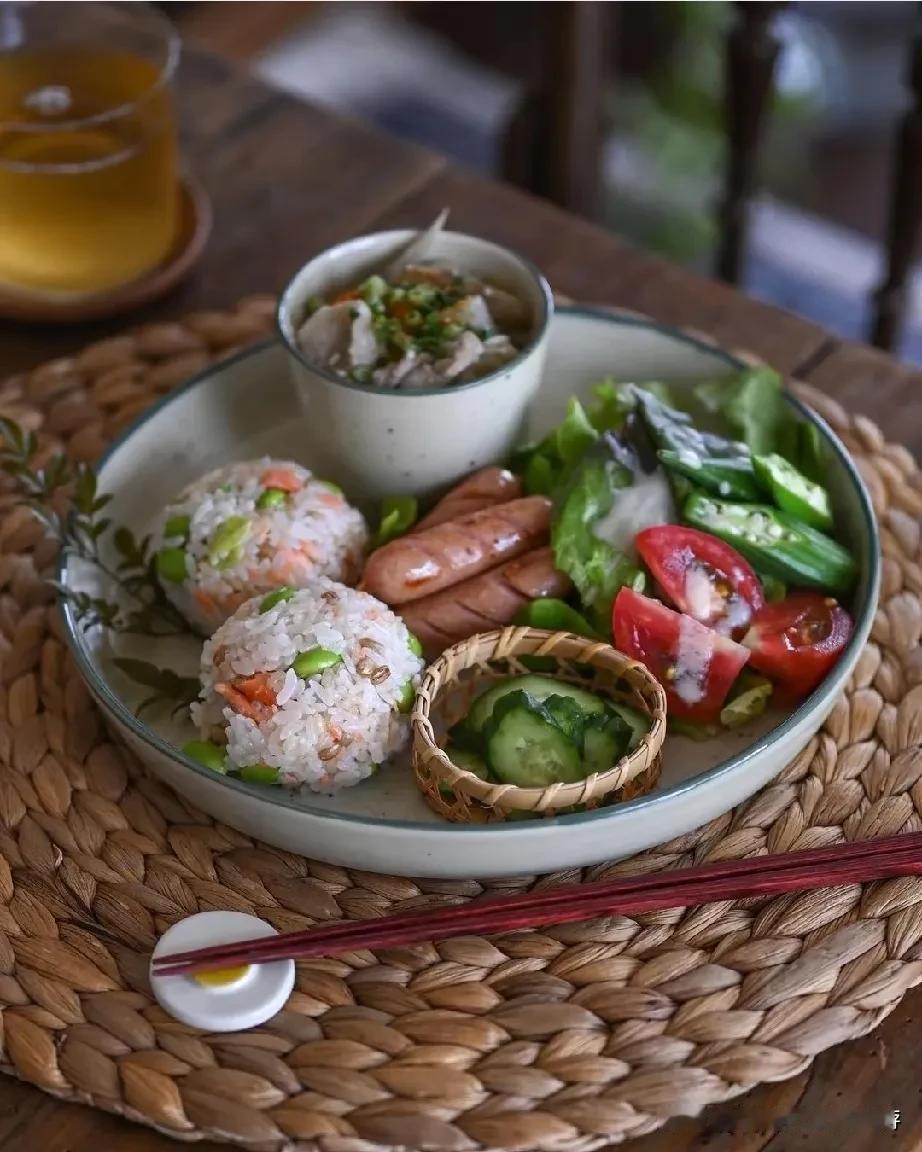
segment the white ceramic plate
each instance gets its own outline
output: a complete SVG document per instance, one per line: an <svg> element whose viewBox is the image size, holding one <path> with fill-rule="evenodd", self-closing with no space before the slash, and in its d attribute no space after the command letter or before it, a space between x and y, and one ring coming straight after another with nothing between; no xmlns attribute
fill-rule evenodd
<svg viewBox="0 0 922 1152"><path fill-rule="evenodd" d="M842 534L860 562L860 580L851 606L858 626L850 644L828 679L795 712L766 714L756 725L702 743L667 737L662 780L656 792L620 806L549 820L471 827L448 824L431 813L417 791L407 765L393 764L359 787L328 797L292 794L216 775L184 757L176 749L194 734L188 722L156 717L140 722L134 713L143 693L113 667L104 636L81 634L65 606L66 633L81 671L112 728L157 776L216 818L273 845L341 865L400 874L458 878L534 873L585 865L637 852L693 829L744 800L771 779L808 743L843 689L870 631L879 583L877 531L868 495L846 452L828 427L792 400L804 417L815 421L831 444L829 482ZM271 453L311 463L300 449L302 424L311 417L298 407L281 344L268 342L209 369L156 405L114 445L99 467L100 488L115 495L109 512L114 521L143 529L162 505L184 485L220 463ZM565 309L554 319L545 380L529 419L528 435L540 433L558 421L571 394L585 395L600 377L691 381L735 371L740 365L732 357L688 336L635 317L582 309ZM192 675L197 669L198 651L193 641L146 641L130 653ZM72 560L62 576L73 587L93 587L94 574Z"/></svg>

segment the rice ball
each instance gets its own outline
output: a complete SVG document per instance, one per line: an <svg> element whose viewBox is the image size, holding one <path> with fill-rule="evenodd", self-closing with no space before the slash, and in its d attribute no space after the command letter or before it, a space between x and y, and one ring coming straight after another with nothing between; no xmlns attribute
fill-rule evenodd
<svg viewBox="0 0 922 1152"><path fill-rule="evenodd" d="M204 645L201 663L201 702L192 705L192 717L204 739L226 746L225 768L250 778L327 793L359 783L407 743L410 711L423 666L418 643L403 623L388 607L371 596L322 577L299 590L281 589L243 604Z"/></svg>
<svg viewBox="0 0 922 1152"><path fill-rule="evenodd" d="M163 510L153 533L157 575L167 597L192 625L208 635L248 598L280 586L300 587L321 575L349 584L357 580L369 536L362 514L350 505L336 486L315 478L308 469L293 462L268 458L218 468L189 486Z"/></svg>

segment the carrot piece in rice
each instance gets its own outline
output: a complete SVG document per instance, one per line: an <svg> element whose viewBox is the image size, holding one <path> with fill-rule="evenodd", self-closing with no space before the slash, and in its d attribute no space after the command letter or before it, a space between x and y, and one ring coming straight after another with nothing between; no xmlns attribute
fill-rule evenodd
<svg viewBox="0 0 922 1152"><path fill-rule="evenodd" d="M295 494L305 486L303 482L291 469L271 468L263 472L259 481L267 488L272 488Z"/></svg>
<svg viewBox="0 0 922 1152"><path fill-rule="evenodd" d="M244 694L228 683L219 683L214 686L214 691L219 695L224 698L233 710L259 724L265 721L271 714L273 710L263 704L249 700Z"/></svg>
<svg viewBox="0 0 922 1152"><path fill-rule="evenodd" d="M277 701L277 695L270 682L270 673L261 672L253 675L235 680L233 684L233 688L244 695L250 702L256 702L275 708Z"/></svg>

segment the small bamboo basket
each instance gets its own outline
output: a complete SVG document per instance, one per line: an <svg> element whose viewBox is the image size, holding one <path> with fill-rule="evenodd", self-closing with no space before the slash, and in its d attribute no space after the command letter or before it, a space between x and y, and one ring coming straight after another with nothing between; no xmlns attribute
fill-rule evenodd
<svg viewBox="0 0 922 1152"><path fill-rule="evenodd" d="M568 633L515 627L479 634L446 650L424 673L412 714L412 761L415 778L430 807L452 822L481 823L505 820L515 811L553 816L575 807L592 808L633 798L652 790L660 776L661 750L666 730L666 699L662 687L644 666L630 659L609 645ZM456 766L440 746L449 728L465 716L483 681L527 674L535 669L522 662L522 657L550 657L556 666L545 674L635 707L650 717L650 728L638 746L606 771L569 784L556 784L546 788L525 788L488 782Z"/></svg>

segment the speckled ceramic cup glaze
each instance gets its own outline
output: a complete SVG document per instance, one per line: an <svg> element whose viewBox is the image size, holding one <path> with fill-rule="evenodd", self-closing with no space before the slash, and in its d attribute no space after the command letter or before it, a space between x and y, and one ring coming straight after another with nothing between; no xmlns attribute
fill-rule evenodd
<svg viewBox="0 0 922 1152"><path fill-rule="evenodd" d="M428 256L502 287L526 303L533 315L532 339L513 361L476 381L451 387L396 391L355 384L307 360L297 347L295 334L305 316L307 300L318 294L326 295L350 287L397 255L416 234L409 229L367 235L331 248L308 262L295 276L281 296L278 313L279 330L288 350L291 372L306 412L304 448L317 472L340 483L352 498L377 499L385 495L425 496L440 491L477 468L503 460L518 439L528 404L538 389L545 360L553 302L548 283L529 262L500 245L468 235L446 231L436 235Z"/></svg>

